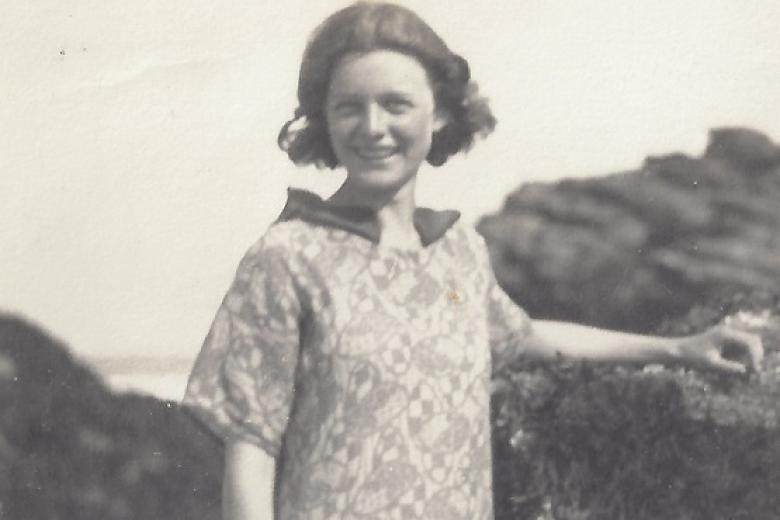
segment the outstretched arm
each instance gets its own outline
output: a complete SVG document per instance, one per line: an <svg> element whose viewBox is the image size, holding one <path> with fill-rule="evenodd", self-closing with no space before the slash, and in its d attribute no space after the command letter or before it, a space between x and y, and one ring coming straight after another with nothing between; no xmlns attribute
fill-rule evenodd
<svg viewBox="0 0 780 520"><path fill-rule="evenodd" d="M565 322L540 320L534 320L531 334L526 345L526 352L535 358L551 358L560 355L567 357L609 362L664 363L680 363L700 368L720 370L735 373L741 373L759 368L763 357L763 348L759 337L724 325L715 326L701 334L671 338L625 333ZM731 358L724 357L732 351L737 355Z"/></svg>

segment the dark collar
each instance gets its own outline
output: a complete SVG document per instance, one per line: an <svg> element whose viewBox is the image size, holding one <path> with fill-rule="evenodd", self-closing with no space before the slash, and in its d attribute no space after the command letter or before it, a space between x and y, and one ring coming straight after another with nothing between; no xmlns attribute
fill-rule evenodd
<svg viewBox="0 0 780 520"><path fill-rule="evenodd" d="M337 206L324 200L314 193L304 190L289 188L287 203L276 221L286 221L297 219L316 224L334 227L354 233L378 244L381 236L381 227L375 211L371 208L360 206ZM460 212L453 210L438 211L428 208L415 208L413 216L413 224L419 235L423 246L427 246L439 239L451 228L460 217Z"/></svg>

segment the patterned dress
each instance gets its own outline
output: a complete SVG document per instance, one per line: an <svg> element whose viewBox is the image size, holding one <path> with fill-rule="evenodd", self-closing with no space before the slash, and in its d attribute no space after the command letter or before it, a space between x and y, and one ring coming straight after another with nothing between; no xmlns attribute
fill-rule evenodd
<svg viewBox="0 0 780 520"><path fill-rule="evenodd" d="M380 230L374 214L367 209L333 207L310 193L293 190L282 216L245 255L193 368L184 400L188 409L223 439L245 439L259 446L278 459L276 520L376 520L383 519L468 520L493 519L489 407L491 367L512 358L530 330L530 320L495 283L483 239L470 227L457 223L458 213L417 209L413 220L425 247L409 252L379 245Z"/></svg>

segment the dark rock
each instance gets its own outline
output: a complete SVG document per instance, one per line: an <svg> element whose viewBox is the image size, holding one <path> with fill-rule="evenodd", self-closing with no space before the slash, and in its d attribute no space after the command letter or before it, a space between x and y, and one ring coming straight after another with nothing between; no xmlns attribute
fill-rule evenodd
<svg viewBox="0 0 780 520"><path fill-rule="evenodd" d="M721 294L759 287L780 290L780 147L755 131L740 129L714 129L705 156L696 158L675 154L647 159L641 169L599 178L522 186L508 196L502 212L482 219L478 227L491 248L497 278L510 295L536 317L574 320L596 325L650 332L662 321L682 314L696 304ZM760 165L765 175L744 175L746 169L756 172Z"/></svg>
<svg viewBox="0 0 780 520"><path fill-rule="evenodd" d="M222 455L220 444L206 433L175 403L138 395L112 393L92 371L71 356L65 347L38 328L16 317L0 315L0 507L0 518L35 520L54 519L105 520L161 519L214 520L219 519Z"/></svg>
<svg viewBox="0 0 780 520"><path fill-rule="evenodd" d="M709 143L705 152L706 157L725 160L736 168L749 172L766 170L780 164L780 152L775 144L766 136L754 130L743 128L719 128L711 131Z"/></svg>

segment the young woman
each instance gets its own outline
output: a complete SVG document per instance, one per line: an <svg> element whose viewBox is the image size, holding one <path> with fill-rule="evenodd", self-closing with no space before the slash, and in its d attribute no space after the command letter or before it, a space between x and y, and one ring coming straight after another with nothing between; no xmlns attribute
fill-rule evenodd
<svg viewBox="0 0 780 520"><path fill-rule="evenodd" d="M496 121L471 80L467 61L452 52L428 25L406 8L382 3L358 3L333 14L316 30L304 54L300 75L296 116L280 132L280 145L295 163L346 168L346 181L327 201L307 192L291 190L281 217L245 255L192 371L184 403L227 443L223 500L226 519L422 519L471 520L492 518L489 388L491 371L519 355L550 357L560 355L614 362L679 362L738 373L750 368L721 356L726 343L738 343L757 365L763 352L758 338L721 327L692 337L666 338L633 335L566 323L532 320L504 294L493 277L485 244L472 228L458 222L458 213L416 207L415 182L422 161L441 166L451 155L469 147L476 135L489 133ZM275 486L274 512L269 508Z"/></svg>

